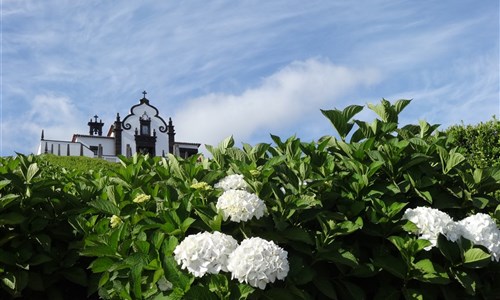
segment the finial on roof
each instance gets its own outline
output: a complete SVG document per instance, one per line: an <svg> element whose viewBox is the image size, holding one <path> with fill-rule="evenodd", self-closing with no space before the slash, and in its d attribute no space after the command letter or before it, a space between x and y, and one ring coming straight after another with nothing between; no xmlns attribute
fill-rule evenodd
<svg viewBox="0 0 500 300"><path fill-rule="evenodd" d="M44 140L44 131L42 128L41 136L41 140Z"/></svg>
<svg viewBox="0 0 500 300"><path fill-rule="evenodd" d="M140 102L141 104L146 103L144 104L149 104L149 101L146 97L147 92L145 91L143 91L142 94L143 94L143 98L139 100L141 101Z"/></svg>

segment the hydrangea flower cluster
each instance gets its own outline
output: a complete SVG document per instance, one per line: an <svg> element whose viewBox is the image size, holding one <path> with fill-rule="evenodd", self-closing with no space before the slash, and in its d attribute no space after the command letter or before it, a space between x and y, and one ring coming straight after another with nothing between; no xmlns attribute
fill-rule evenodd
<svg viewBox="0 0 500 300"><path fill-rule="evenodd" d="M423 239L425 239L431 242L431 246L426 247L425 250L429 250L437 244L437 239L440 233L445 234L446 229L453 221L451 217L447 214L437 209L426 207L418 207L414 209L407 209L403 215L403 219L409 220L416 225L419 230L418 235Z"/></svg>
<svg viewBox="0 0 500 300"><path fill-rule="evenodd" d="M208 183L201 181L203 182L197 182L192 184L190 187L194 189L201 190L211 190L212 188Z"/></svg>
<svg viewBox="0 0 500 300"><path fill-rule="evenodd" d="M432 245L424 249L429 250L436 245L437 239L439 233L445 235L447 239L454 242L463 237L471 241L475 244L484 246L489 250L492 260L500 261L500 230L493 219L489 215L480 213L465 218L460 221L456 222L447 214L436 209L425 207L418 207L414 209L407 209L402 217L412 222L419 228L419 236L430 241Z"/></svg>
<svg viewBox="0 0 500 300"><path fill-rule="evenodd" d="M247 191L248 185L244 180L242 175L234 174L236 175L230 175L222 179L221 181L214 185L214 187L223 189L224 193L219 197L216 206L217 209L222 212L224 222L229 218L229 219L234 222L248 221L254 217L257 219L261 218L267 210L264 201L259 198L258 196Z"/></svg>
<svg viewBox="0 0 500 300"><path fill-rule="evenodd" d="M226 221L229 217L231 221L235 222L248 221L254 217L257 219L261 218L267 210L264 202L257 195L241 190L227 190L219 197L216 206L217 209L222 212L224 221Z"/></svg>
<svg viewBox="0 0 500 300"><path fill-rule="evenodd" d="M113 215L110 219L110 224L111 228L115 228L122 223L123 223L123 222L119 216L115 215Z"/></svg>
<svg viewBox="0 0 500 300"><path fill-rule="evenodd" d="M232 237L219 232L210 233L208 232L204 232L186 237L174 250L174 257L176 261L181 267L182 269L186 269L192 274L197 277L203 277L206 273L217 274L222 270L227 272L227 261L230 254L235 250L238 245L237 241Z"/></svg>
<svg viewBox="0 0 500 300"><path fill-rule="evenodd" d="M225 190L223 191L234 190L246 190L248 189L248 185L244 179L243 175L237 174L232 174L234 175L229 175L224 178L214 185L215 188L219 188Z"/></svg>
<svg viewBox="0 0 500 300"><path fill-rule="evenodd" d="M217 274L221 271L228 271L232 273L232 279L236 278L240 282L245 282L254 287L265 289L267 283L273 283L276 279L282 280L286 277L289 271L289 264L287 258L288 253L273 242L262 239L257 237L246 239L239 245L232 237L219 232L210 233L204 232L186 237L174 250L174 255L176 262L180 265L182 269L186 269L192 274L197 277L201 277L208 273Z"/></svg>
<svg viewBox="0 0 500 300"><path fill-rule="evenodd" d="M140 194L136 196L132 201L135 203L142 203L149 200L152 197L149 195L144 194Z"/></svg>
<svg viewBox="0 0 500 300"><path fill-rule="evenodd" d="M236 278L240 282L244 282L261 289L265 289L267 283L273 283L276 279L283 280L287 275L289 270L289 266L287 258L287 252L271 241L268 241L257 237L245 239L235 251L229 256L227 269L232 273L232 279Z"/></svg>
<svg viewBox="0 0 500 300"><path fill-rule="evenodd" d="M486 214L478 213L478 214L467 217L458 222L457 223L461 230L461 235L466 238L470 240L474 243L486 247L492 255L492 260L500 261L500 231L495 222L490 216Z"/></svg>

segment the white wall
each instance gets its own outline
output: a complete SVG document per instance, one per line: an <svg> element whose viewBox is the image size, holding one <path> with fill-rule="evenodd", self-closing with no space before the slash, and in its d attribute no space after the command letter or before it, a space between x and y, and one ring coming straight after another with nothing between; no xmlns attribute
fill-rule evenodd
<svg viewBox="0 0 500 300"><path fill-rule="evenodd" d="M80 142L87 146L87 147L94 146L98 147L100 143L103 149L103 155L112 156L116 155L115 154L115 144L114 139L111 138L95 136L96 137L88 136L77 136L75 140L76 142Z"/></svg>
<svg viewBox="0 0 500 300"><path fill-rule="evenodd" d="M141 104L140 106L134 107L130 114L123 119L124 123L122 126L122 155L126 155L126 145L129 144L132 149L132 153L136 153L135 134L135 129L140 130L140 123L139 119L145 112L151 119L151 135L153 135L153 130L156 130L156 137L157 135L155 152L157 156L162 155L162 151L168 154L168 134L160 132L160 126L165 127L164 130L166 130L166 126L159 118L155 117L156 111L154 108L145 104ZM126 124L130 124L131 128L128 130L125 129ZM168 121L164 119L165 123Z"/></svg>
<svg viewBox="0 0 500 300"><path fill-rule="evenodd" d="M81 144L76 142L63 141L51 140L42 140L38 148L37 154L45 154L45 148L47 145L47 152L56 155L67 156L67 146L70 145L70 156L80 156L81 150ZM94 153L89 149L87 147L83 147L83 155L89 157L94 157Z"/></svg>

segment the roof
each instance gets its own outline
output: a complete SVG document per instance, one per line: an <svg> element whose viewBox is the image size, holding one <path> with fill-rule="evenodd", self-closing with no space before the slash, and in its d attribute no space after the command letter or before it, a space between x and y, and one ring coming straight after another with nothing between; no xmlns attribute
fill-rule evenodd
<svg viewBox="0 0 500 300"><path fill-rule="evenodd" d="M173 144L180 145L187 145L196 146L198 147L202 144L198 143L182 142L177 142L177 141Z"/></svg>
<svg viewBox="0 0 500 300"><path fill-rule="evenodd" d="M114 137L103 136L93 135L77 134L73 134L72 142L75 142L76 138L81 137L87 137L101 139L114 139Z"/></svg>

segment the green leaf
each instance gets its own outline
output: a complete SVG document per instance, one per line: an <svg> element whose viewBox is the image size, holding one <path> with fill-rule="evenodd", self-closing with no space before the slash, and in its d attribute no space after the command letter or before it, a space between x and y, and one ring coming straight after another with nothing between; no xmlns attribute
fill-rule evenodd
<svg viewBox="0 0 500 300"><path fill-rule="evenodd" d="M141 282L142 278L141 276L143 268L143 265L139 264L135 264L131 268L132 290L135 297L135 299L142 299L142 295Z"/></svg>
<svg viewBox="0 0 500 300"><path fill-rule="evenodd" d="M485 209L483 208L487 207L490 202L491 201L487 198L483 197L473 197L472 200L474 206L480 209Z"/></svg>
<svg viewBox="0 0 500 300"><path fill-rule="evenodd" d="M217 148L222 149L226 149L234 146L234 141L233 136L230 136L226 138L218 144Z"/></svg>
<svg viewBox="0 0 500 300"><path fill-rule="evenodd" d="M29 261L29 264L32 266L40 265L53 260L53 258L44 253L38 253L34 255L33 256Z"/></svg>
<svg viewBox="0 0 500 300"><path fill-rule="evenodd" d="M11 273L4 273L6 274L1 274L0 277L3 284L8 288L13 291L16 289L16 277Z"/></svg>
<svg viewBox="0 0 500 300"><path fill-rule="evenodd" d="M401 294L400 289L387 285L381 285L378 289L378 290L374 298L374 300L397 300L401 299Z"/></svg>
<svg viewBox="0 0 500 300"><path fill-rule="evenodd" d="M340 291L343 295L342 299L357 299L361 300L366 298L365 293L363 289L357 285L349 281L343 280L339 280L339 282L341 287Z"/></svg>
<svg viewBox="0 0 500 300"><path fill-rule="evenodd" d="M305 262L303 258L299 256L293 256L289 258L290 270L288 276L294 283L298 285L302 285L308 283L312 281L316 275L315 271L310 264Z"/></svg>
<svg viewBox="0 0 500 300"><path fill-rule="evenodd" d="M179 268L173 256L165 256L163 259L163 263L165 271L165 275L168 281L170 281L174 286L179 288L185 291L189 290L190 286L194 279L194 277L192 277L179 270Z"/></svg>
<svg viewBox="0 0 500 300"><path fill-rule="evenodd" d="M375 258L373 263L377 266L380 267L386 271L401 279L405 279L407 276L407 267L405 262L400 258L398 258L390 256L379 256Z"/></svg>
<svg viewBox="0 0 500 300"><path fill-rule="evenodd" d="M184 295L182 299L189 300L215 300L219 299L216 295L210 292L207 288L208 287L200 286L194 286L188 290Z"/></svg>
<svg viewBox="0 0 500 300"><path fill-rule="evenodd" d="M11 203L18 198L19 198L19 195L13 194L8 194L6 195L1 197L0 200L0 208L5 208Z"/></svg>
<svg viewBox="0 0 500 300"><path fill-rule="evenodd" d="M424 282L429 282L435 284L448 284L450 281L448 275L443 268L436 264L436 266L430 259L423 259L414 264L415 267L423 273L419 276L417 276L417 279Z"/></svg>
<svg viewBox="0 0 500 300"><path fill-rule="evenodd" d="M13 225L19 224L23 223L26 219L26 217L22 214L15 212L11 212L3 214L2 213L0 220L0 225L4 224Z"/></svg>
<svg viewBox="0 0 500 300"><path fill-rule="evenodd" d="M80 251L81 255L86 256L95 256L99 257L104 256L116 257L120 257L120 255L115 251L117 250L107 245L97 245L95 246L90 246L85 248Z"/></svg>
<svg viewBox="0 0 500 300"><path fill-rule="evenodd" d="M283 300L297 300L297 296L292 293L290 289L280 288L273 288L271 289L267 289L265 293L266 300L267 299L272 300L276 299Z"/></svg>
<svg viewBox="0 0 500 300"><path fill-rule="evenodd" d="M3 180L1 180L0 183L0 190L1 190L6 186L9 184L10 184L11 180L5 179Z"/></svg>
<svg viewBox="0 0 500 300"><path fill-rule="evenodd" d="M461 251L459 245L456 243L448 240L444 235L440 234L438 237L437 242L437 246L440 251L445 258L454 264L455 264L461 261Z"/></svg>
<svg viewBox="0 0 500 300"><path fill-rule="evenodd" d="M108 257L99 257L90 264L89 268L95 273L100 273L105 271L109 271L110 267L113 265L114 261L114 260Z"/></svg>
<svg viewBox="0 0 500 300"><path fill-rule="evenodd" d="M87 277L86 272L81 268L77 267L73 267L71 268L62 270L61 273L65 278L72 282L84 287L87 286Z"/></svg>
<svg viewBox="0 0 500 300"><path fill-rule="evenodd" d="M461 154L457 152L456 151L456 147L449 152L445 167L443 171L445 175L455 167L465 160L465 157Z"/></svg>
<svg viewBox="0 0 500 300"><path fill-rule="evenodd" d="M322 292L327 298L337 300L338 298L337 294L333 286L332 282L331 282L322 276L319 276L314 279L313 283L318 289L318 290Z"/></svg>
<svg viewBox="0 0 500 300"><path fill-rule="evenodd" d="M247 299L247 297L251 295L255 290L254 288L246 284L238 284L239 296L239 298L237 299L242 300Z"/></svg>
<svg viewBox="0 0 500 300"><path fill-rule="evenodd" d="M192 218L189 217L185 219L184 220L181 225L180 227L181 227L182 232L186 232L189 228L196 220Z"/></svg>
<svg viewBox="0 0 500 300"><path fill-rule="evenodd" d="M30 165L28 168L26 176L26 181L27 183L31 183L32 179L35 177L39 170L37 163L32 163L34 164L30 164Z"/></svg>
<svg viewBox="0 0 500 300"><path fill-rule="evenodd" d="M450 268L450 272L452 273L454 277L465 289L468 295L475 295L478 285L476 277L471 274L470 274L464 270L460 270L452 268Z"/></svg>
<svg viewBox="0 0 500 300"><path fill-rule="evenodd" d="M280 232L280 234L290 240L298 241L303 242L309 245L313 245L314 244L313 240L307 231L304 229L296 227L291 227L293 228L288 228L284 231Z"/></svg>
<svg viewBox="0 0 500 300"><path fill-rule="evenodd" d="M100 199L98 199L93 201L89 202L89 205L95 208L100 212L110 215L115 215L119 216L120 214L120 210L115 204L108 200Z"/></svg>
<svg viewBox="0 0 500 300"><path fill-rule="evenodd" d="M403 292L405 299L410 300L424 300L425 298L423 292L419 290L413 289L404 289Z"/></svg>
<svg viewBox="0 0 500 300"><path fill-rule="evenodd" d="M410 104L412 100L410 99L400 99L396 101L393 106L396 113L399 114L404 108Z"/></svg>
<svg viewBox="0 0 500 300"><path fill-rule="evenodd" d="M352 117L363 109L363 106L356 105L352 105L347 107L342 111L336 109L334 110L321 110L322 114L328 119L337 131L343 141L349 133L353 126L353 122L349 122Z"/></svg>
<svg viewBox="0 0 500 300"><path fill-rule="evenodd" d="M491 255L483 250L483 249L476 247L475 247L464 252L464 266L470 268L481 268L489 264L491 260Z"/></svg>
<svg viewBox="0 0 500 300"><path fill-rule="evenodd" d="M396 247L400 252L404 250L406 245L406 240L403 238L399 236L390 236L389 238L388 236L388 240L392 242L391 243L395 245Z"/></svg>
<svg viewBox="0 0 500 300"><path fill-rule="evenodd" d="M229 293L229 289L227 277L221 274L215 274L210 276L209 286L208 286L210 291L214 293L220 298L226 298L230 292Z"/></svg>

